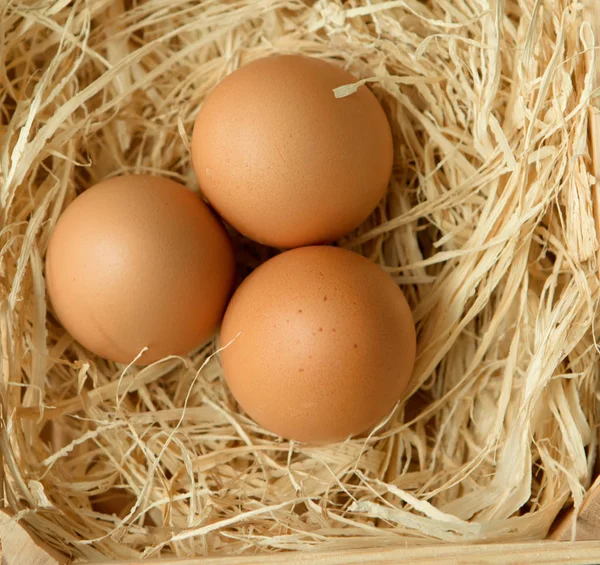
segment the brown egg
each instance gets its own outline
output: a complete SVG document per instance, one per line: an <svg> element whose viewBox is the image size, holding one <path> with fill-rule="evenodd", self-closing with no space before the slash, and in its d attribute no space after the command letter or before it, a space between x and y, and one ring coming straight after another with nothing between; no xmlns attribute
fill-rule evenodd
<svg viewBox="0 0 600 565"><path fill-rule="evenodd" d="M192 145L193 166L204 194L223 218L243 234L264 244L286 248L331 241L353 230L369 216L383 196L390 178L393 156L392 136L387 119L377 99L366 86L360 86L355 94L336 99L333 88L356 82L356 78L336 65L314 58L292 55L271 57L248 64L225 78L205 100L194 127Z"/></svg>
<svg viewBox="0 0 600 565"><path fill-rule="evenodd" d="M347 250L326 246L297 248L274 257L255 270L236 291L226 311L221 330L221 357L225 377L233 395L248 415L265 428L284 437L300 441L320 443L338 441L369 429L391 411L408 384L414 364L416 345L415 329L409 306L403 294L387 273L366 258Z"/></svg>
<svg viewBox="0 0 600 565"><path fill-rule="evenodd" d="M232 288L235 266L231 243L222 224L198 197L181 185L168 179L150 176L121 176L104 181L87 190L73 201L60 218L50 240L46 263L47 285L54 312L71 335L93 353L121 363L131 362L145 347L149 347L137 364L147 364L170 354L185 354L208 339L219 324Z"/></svg>

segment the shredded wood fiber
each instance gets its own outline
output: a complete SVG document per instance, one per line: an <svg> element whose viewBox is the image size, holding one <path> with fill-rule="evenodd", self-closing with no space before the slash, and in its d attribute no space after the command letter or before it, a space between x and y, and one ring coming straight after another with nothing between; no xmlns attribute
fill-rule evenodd
<svg viewBox="0 0 600 565"><path fill-rule="evenodd" d="M4 498L45 541L81 560L371 547L383 544L542 539L564 503L579 505L592 476L598 445L598 362L594 331L599 299L587 124L593 81L585 66L586 52L594 63L593 35L582 17L582 5L570 0L436 0L422 1L180 0L0 0L0 359ZM395 167L387 198L364 226L341 243L383 264L407 293L419 330L419 353L410 397L368 437L324 448L292 444L267 433L241 414L224 386L213 342L186 359L172 358L143 369L115 365L89 355L57 323L46 300L43 265L48 238L63 208L83 189L106 176L139 172L165 175L198 189L190 164L189 143L193 122L203 98L224 76L243 63L275 52L299 52L339 62L368 83L386 108L395 136ZM238 238L240 263L249 271L270 253ZM352 86L335 94L352 95Z"/></svg>

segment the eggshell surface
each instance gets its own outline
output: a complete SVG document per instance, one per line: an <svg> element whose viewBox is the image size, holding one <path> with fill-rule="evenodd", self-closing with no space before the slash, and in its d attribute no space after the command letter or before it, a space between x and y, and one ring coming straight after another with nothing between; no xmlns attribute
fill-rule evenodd
<svg viewBox="0 0 600 565"><path fill-rule="evenodd" d="M401 396L410 379L416 352L416 336L411 310L402 292L387 273L366 258L347 250L331 247L303 247L282 253L263 264L246 279L234 294L226 311L221 330L221 357L225 378L233 395L248 415L265 428L284 437L304 442L321 443L339 441L368 429L389 413Z"/></svg>
<svg viewBox="0 0 600 565"><path fill-rule="evenodd" d="M222 224L199 198L180 184L165 178L141 175L116 177L101 182L85 191L71 203L60 218L50 239L46 262L47 287L55 314L73 337L92 352L108 359L128 364L147 346L147 351L137 360L138 364L147 364L170 354L185 354L208 339L219 324L233 285L235 264L230 240Z"/></svg>
<svg viewBox="0 0 600 565"><path fill-rule="evenodd" d="M233 72L214 89L205 101L195 123L192 141L192 158L194 169L204 194L221 216L244 235L261 243L286 248L332 241L354 229L369 216L385 193L391 173L393 154L391 130L383 109L372 92L364 84L353 94L337 99L333 91L336 87L357 82L357 78L335 65L319 59L296 55L279 55L252 62Z"/></svg>

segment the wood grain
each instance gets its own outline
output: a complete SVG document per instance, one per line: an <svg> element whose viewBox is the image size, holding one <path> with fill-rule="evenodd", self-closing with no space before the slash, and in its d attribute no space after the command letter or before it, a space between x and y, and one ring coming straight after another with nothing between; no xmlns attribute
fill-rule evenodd
<svg viewBox="0 0 600 565"><path fill-rule="evenodd" d="M588 491L581 507L576 514L574 509L569 510L559 523L554 527L549 537L554 540L561 541L571 540L575 532L575 541L596 540L600 540L600 476ZM573 529L573 522L576 521L575 531ZM600 564L600 555L598 561Z"/></svg>
<svg viewBox="0 0 600 565"><path fill-rule="evenodd" d="M216 558L168 559L149 561L144 561L144 565L267 565L376 565L567 565L598 565L600 561L600 542L582 542L572 543L544 541L518 544L494 544L480 545L448 544L414 548L398 547L325 553L293 553L239 557L235 556ZM140 565L140 561L125 561L123 562L108 562L96 565Z"/></svg>
<svg viewBox="0 0 600 565"><path fill-rule="evenodd" d="M2 548L0 565L65 565L70 562L66 557L60 554L33 535L29 533L25 527L13 518L14 514L8 510L0 510L0 539Z"/></svg>

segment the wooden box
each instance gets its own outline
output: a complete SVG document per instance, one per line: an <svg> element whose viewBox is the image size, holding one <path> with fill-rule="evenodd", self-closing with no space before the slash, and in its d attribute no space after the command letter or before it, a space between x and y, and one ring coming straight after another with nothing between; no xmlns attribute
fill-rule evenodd
<svg viewBox="0 0 600 565"><path fill-rule="evenodd" d="M599 305L596 163L598 1L544 0L18 0L0 3L0 443L4 513L0 522L3 564L54 565L71 561L131 565L143 558L158 565L343 564L600 564L600 533L592 485L596 476L599 416L597 345ZM144 372L89 356L57 323L45 294L44 259L50 233L64 207L79 192L102 177L130 172L161 174L198 189L188 158L191 129L202 99L224 76L247 61L279 52L301 52L346 66L377 94L395 135L395 162L388 195L364 226L338 243L379 261L404 289L414 311L419 337L419 352L410 395L371 436L324 448L301 447L271 436L242 414L224 388L212 345ZM246 273L274 252L238 239L240 270ZM566 523L554 538L568 541L544 540L562 509L574 506L579 516L577 532Z"/></svg>

